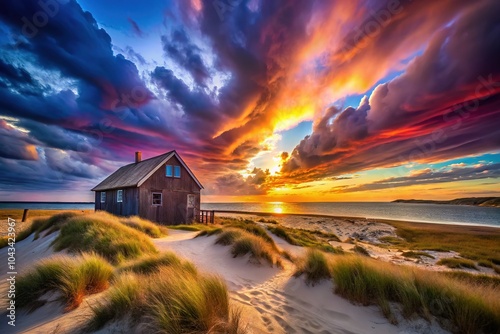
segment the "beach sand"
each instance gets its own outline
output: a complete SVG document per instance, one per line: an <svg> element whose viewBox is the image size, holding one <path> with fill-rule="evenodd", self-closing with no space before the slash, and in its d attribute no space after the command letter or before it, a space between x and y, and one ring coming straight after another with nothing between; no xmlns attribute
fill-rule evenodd
<svg viewBox="0 0 500 334"><path fill-rule="evenodd" d="M308 286L302 277L293 277L294 265L284 259L282 269L251 263L248 257L232 258L228 247L215 244L215 236L194 238L198 232L170 230L170 236L152 240L160 251L172 251L194 263L200 270L220 275L227 282L232 303L242 309L243 322L247 324L248 333L408 333L447 333L435 321L429 322L419 318L408 320L398 316L398 325L390 324L377 307L355 305L333 293L335 287L330 280L314 286ZM339 246L347 250L353 247L352 243L343 242L353 238L367 249L372 257L389 262L414 265L433 270L450 270L434 264L440 256L439 252L432 253L437 259L418 261L404 258L396 251L380 247L379 238L386 236L396 237L395 227L389 223L366 219L325 217L297 215L282 215L265 218L274 220L284 226L336 233L342 242L330 242L334 246ZM103 293L87 297L80 307L70 312L64 312L63 307L48 296L49 303L32 313L21 311L17 314L15 331L5 321L0 321L0 333L74 333L92 314L91 307L102 298ZM28 268L42 259L54 255L49 243L58 235L54 233L36 240L32 236L16 244L16 258L18 274L25 272ZM274 235L270 234L278 246L295 256L304 254L305 248L291 245ZM125 321L105 328L98 333L126 333L128 328ZM1 308L6 306L6 270L2 270L0 278ZM234 214L220 214L226 216L247 218L258 221L262 216ZM0 250L0 260L4 269L7 262L7 247ZM446 226L446 228L465 230L479 227L466 227Z"/></svg>

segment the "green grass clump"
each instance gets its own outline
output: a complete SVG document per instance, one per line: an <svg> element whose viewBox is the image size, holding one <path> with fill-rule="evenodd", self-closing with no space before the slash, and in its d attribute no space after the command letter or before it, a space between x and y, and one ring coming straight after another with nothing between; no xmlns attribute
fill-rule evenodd
<svg viewBox="0 0 500 334"><path fill-rule="evenodd" d="M359 245L355 245L352 250L353 250L353 252L357 253L357 254L365 256L370 257L370 255L368 251L363 247Z"/></svg>
<svg viewBox="0 0 500 334"><path fill-rule="evenodd" d="M243 231L236 229L226 229L221 232L217 238L215 243L218 244L226 246L231 245L235 242L235 240L241 237L243 233Z"/></svg>
<svg viewBox="0 0 500 334"><path fill-rule="evenodd" d="M242 229L232 227L222 229L214 243L226 246L232 245L231 254L235 257L242 256L250 253L252 261L259 263L262 259L272 265L282 266L281 265L280 253L272 240L271 243L261 237Z"/></svg>
<svg viewBox="0 0 500 334"><path fill-rule="evenodd" d="M208 225L202 224L181 224L179 225L171 225L167 227L170 229L180 230L191 231L202 231L211 229L212 227Z"/></svg>
<svg viewBox="0 0 500 334"><path fill-rule="evenodd" d="M496 288L500 288L500 277L493 276L484 274L475 274L467 272L461 271L449 271L447 272L442 272L443 275L447 276L466 283L472 286L480 285L483 286L490 286Z"/></svg>
<svg viewBox="0 0 500 334"><path fill-rule="evenodd" d="M81 303L84 296L102 291L106 289L113 274L113 267L105 260L99 256L94 255L83 254L77 257L58 256L43 261L37 265L30 271L24 275L21 275L16 282L18 293L16 297L16 306L21 308L31 306L35 308L44 304L39 298L46 293L52 291L59 293L60 297L66 304L68 310L78 307Z"/></svg>
<svg viewBox="0 0 500 334"><path fill-rule="evenodd" d="M159 238L168 235L168 230L165 226L160 226L148 220L143 219L137 216L134 216L123 219L120 219L120 222L125 225L140 231L154 238Z"/></svg>
<svg viewBox="0 0 500 334"><path fill-rule="evenodd" d="M243 230L255 235L261 238L270 244L274 244L273 240L268 234L265 229L254 222L248 219L242 220L230 218L223 218L219 223L225 228L234 228Z"/></svg>
<svg viewBox="0 0 500 334"><path fill-rule="evenodd" d="M197 234L195 238L197 237L206 236L210 236L222 233L223 231L223 229L221 228L211 228L213 229L209 229L201 231Z"/></svg>
<svg viewBox="0 0 500 334"><path fill-rule="evenodd" d="M130 273L126 274L117 280L112 288L105 297L106 302L94 309L94 316L88 324L86 330L90 332L100 329L111 321L130 316L133 328L139 329L144 332L180 334L187 333L224 333L237 334L241 332L239 321L239 313L232 310L229 304L228 290L222 278L210 275L203 275L196 272L187 271L183 268L175 266L169 266L160 268L157 273L145 277Z"/></svg>
<svg viewBox="0 0 500 334"><path fill-rule="evenodd" d="M418 314L426 318L432 315L442 319L448 319L453 325L452 331L463 333L497 332L500 327L500 291L496 288L467 284L441 274L418 269L390 264L359 256L352 255L334 257L331 262L333 279L336 287L336 292L352 301L366 305L375 304L379 306L386 317L395 322L389 302L396 302L402 305L403 315L408 317L414 314Z"/></svg>
<svg viewBox="0 0 500 334"><path fill-rule="evenodd" d="M406 251L408 252L404 252L401 254L403 257L412 258L421 259L421 257L427 257L433 259L435 259L435 257L425 252L419 251Z"/></svg>
<svg viewBox="0 0 500 334"><path fill-rule="evenodd" d="M182 260L174 253L170 252L166 252L161 254L155 255L151 255L138 259L131 263L126 264L120 267L120 272L131 272L139 274L148 274L159 271L160 267L171 266L175 266L183 268L194 273L197 271L196 267L190 262Z"/></svg>
<svg viewBox="0 0 500 334"><path fill-rule="evenodd" d="M474 261L466 259L458 258L444 258L439 260L436 264L441 265L443 265L453 269L457 269L466 268L470 269L479 270L478 269Z"/></svg>
<svg viewBox="0 0 500 334"><path fill-rule="evenodd" d="M342 249L333 247L327 241L339 241L338 237L334 234L317 231L312 231L300 229L289 228L281 226L272 227L268 227L269 231L279 237L286 241L290 244L298 246L305 247L315 248L326 252L333 253L343 253Z"/></svg>
<svg viewBox="0 0 500 334"><path fill-rule="evenodd" d="M113 263L118 263L126 259L133 259L145 254L154 254L158 252L147 235L132 228L126 226L119 222L117 217L103 212L98 212L93 214L78 216L72 218L60 228L60 233L53 243L55 251L66 250L74 253L83 252L95 252L104 257Z"/></svg>
<svg viewBox="0 0 500 334"><path fill-rule="evenodd" d="M257 262L261 264L260 260L264 260L271 265L276 265L280 268L282 265L280 255L275 248L271 247L270 244L263 240L263 239L249 233L243 233L240 237L235 239L232 245L231 253L234 257L243 256L250 253L252 259Z"/></svg>
<svg viewBox="0 0 500 334"><path fill-rule="evenodd" d="M48 218L41 218L35 219L23 230L16 234L16 242L20 242L28 237L35 232L34 240L38 239L40 235L43 231L50 230L46 233L49 234L57 230L69 219L77 215L77 213L73 212L63 212ZM8 242L8 237L7 236L0 238L0 248L7 246Z"/></svg>
<svg viewBox="0 0 500 334"><path fill-rule="evenodd" d="M314 285L322 280L331 278L330 265L326 255L322 252L316 249L309 249L306 254L304 258L300 259L295 273L294 274L295 278L304 274L306 278L306 284L310 284Z"/></svg>

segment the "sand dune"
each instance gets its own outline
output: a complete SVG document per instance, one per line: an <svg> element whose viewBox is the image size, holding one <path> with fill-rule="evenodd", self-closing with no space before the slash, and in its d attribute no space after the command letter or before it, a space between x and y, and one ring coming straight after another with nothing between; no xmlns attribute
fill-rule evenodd
<svg viewBox="0 0 500 334"><path fill-rule="evenodd" d="M423 320L409 321L401 318L398 326L391 325L382 315L377 307L366 307L354 305L333 293L334 287L330 281L326 281L313 287L305 285L304 278L293 278L294 265L285 260L283 269L273 268L267 265L257 265L249 262L248 256L233 258L229 252L229 247L215 245L215 236L194 238L198 232L172 231L168 237L152 240L160 251L172 251L194 263L200 270L220 275L225 279L231 292L231 301L243 310L244 321L247 325L249 333L382 333L446 333L436 324L431 324ZM65 313L62 306L48 296L49 302L44 306L29 315L24 311L18 313L15 330L4 321L0 322L0 333L73 333L91 316L91 306L98 301L102 294L87 297L84 302L78 309ZM58 234L53 234L34 241L32 236L16 245L17 259L20 273L25 272L27 268L40 260L54 254L49 245ZM297 256L305 252L304 248L290 245L279 238L272 236L277 245ZM111 324L99 333L122 332L126 326L122 324ZM6 248L0 251L0 261L7 262ZM5 291L5 274L1 275L3 291ZM6 294L2 292L2 302L4 306Z"/></svg>
<svg viewBox="0 0 500 334"><path fill-rule="evenodd" d="M331 282L327 281L313 287L306 285L303 278L296 278L292 276L295 267L289 262L284 260L284 269L271 268L267 266L257 266L248 262L248 257L232 258L227 247L215 245L215 237L203 237L192 239L197 232L173 231L169 237L153 240L159 250L172 250L194 262L200 269L221 275L227 281L232 293L232 301L244 307L251 333L413 333L417 332L434 333L448 333L435 324L430 324L424 321L408 322L402 318L399 326L392 325L381 314L377 307L364 307L354 305L333 293L334 288ZM273 237L277 245L297 255L304 252L303 248L290 245L278 238Z"/></svg>

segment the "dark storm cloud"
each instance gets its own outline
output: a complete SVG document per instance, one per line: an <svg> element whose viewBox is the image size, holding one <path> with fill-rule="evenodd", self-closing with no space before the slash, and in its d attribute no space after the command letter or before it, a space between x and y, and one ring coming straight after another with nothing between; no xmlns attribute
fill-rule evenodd
<svg viewBox="0 0 500 334"><path fill-rule="evenodd" d="M22 49L35 57L40 66L58 71L69 77L85 81L99 89L100 100L95 102L99 103L105 108L112 108L115 100L119 99L124 94L129 94L135 89L147 90L139 76L136 66L121 55L113 55L111 44L111 39L104 29L98 27L97 23L91 14L82 10L75 0L66 1L37 1L33 0L23 1L10 0L3 3L3 9L0 14L0 19L10 25L11 29L24 34L28 39L28 43L22 45Z"/></svg>
<svg viewBox="0 0 500 334"><path fill-rule="evenodd" d="M161 39L165 53L171 58L188 71L193 77L197 84L203 86L210 75L209 71L202 59L200 55L202 49L191 43L191 42L184 29L176 29L168 36L162 36Z"/></svg>

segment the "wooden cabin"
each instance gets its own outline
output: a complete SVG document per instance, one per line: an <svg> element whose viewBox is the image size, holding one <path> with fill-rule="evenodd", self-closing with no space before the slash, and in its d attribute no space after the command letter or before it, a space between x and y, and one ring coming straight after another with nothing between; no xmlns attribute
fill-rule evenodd
<svg viewBox="0 0 500 334"><path fill-rule="evenodd" d="M184 224L199 220L200 200L200 193L203 186L175 150L164 154L141 161L141 152L135 152L135 162L120 168L92 189L95 193L95 210L103 210L118 216L131 216L136 215L149 220L164 224Z"/></svg>

